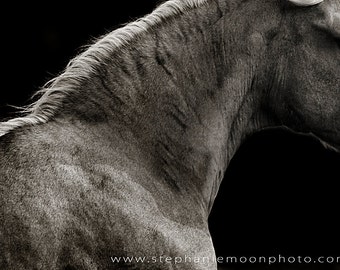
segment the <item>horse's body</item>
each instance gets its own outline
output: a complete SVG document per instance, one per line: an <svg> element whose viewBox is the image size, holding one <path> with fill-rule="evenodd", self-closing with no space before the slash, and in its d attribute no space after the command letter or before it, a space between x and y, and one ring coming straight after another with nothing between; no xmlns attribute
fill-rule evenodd
<svg viewBox="0 0 340 270"><path fill-rule="evenodd" d="M340 3L336 0L330 0L313 7L299 8L284 0L238 1L234 0L206 1L174 1L167 2L145 19L112 33L100 40L72 62L63 74L54 80L31 110L29 115L0 125L0 184L1 225L0 236L0 269L215 269L214 251L207 224L208 216L224 172L237 149L246 137L258 130L267 127L283 125L305 133L311 132L333 147L339 147L340 107L340 75L338 71L340 56L337 40L340 36L339 17ZM114 258L122 256L145 256L147 262L116 263Z"/></svg>

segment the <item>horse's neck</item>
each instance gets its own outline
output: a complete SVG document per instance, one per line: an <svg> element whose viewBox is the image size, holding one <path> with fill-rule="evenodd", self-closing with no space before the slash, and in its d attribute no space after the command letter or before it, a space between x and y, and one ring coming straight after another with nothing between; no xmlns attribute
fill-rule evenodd
<svg viewBox="0 0 340 270"><path fill-rule="evenodd" d="M72 104L74 110L85 120L94 119L103 123L113 132L124 130L131 133L139 142L139 146L151 162L153 172L168 183L171 188L183 192L189 191L201 199L202 208L209 212L228 163L246 136L267 124L267 119L259 112L260 93L254 92L251 86L254 82L254 68L258 56L247 53L249 43L246 39L240 48L236 46L233 32L223 27L222 12L214 0L210 4L182 15L167 24L158 27L136 40L130 45L118 52L111 66L105 65L101 75L96 78L83 89L81 95L89 96L88 101L80 97L81 101L78 105Z"/></svg>

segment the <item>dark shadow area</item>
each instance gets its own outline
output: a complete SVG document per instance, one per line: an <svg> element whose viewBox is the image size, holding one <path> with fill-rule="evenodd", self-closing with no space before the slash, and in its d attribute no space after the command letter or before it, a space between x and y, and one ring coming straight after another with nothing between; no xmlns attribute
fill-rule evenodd
<svg viewBox="0 0 340 270"><path fill-rule="evenodd" d="M258 133L251 137L239 150L227 170L210 217L210 227L217 255L221 256L339 256L340 249L338 244L340 239L338 214L339 210L338 197L338 190L340 155L326 149L315 139L305 136L299 136L284 130L272 130ZM304 264L293 269L314 269L311 265ZM315 269L329 269L327 265L318 265ZM274 268L284 266L273 266L269 269L292 269L290 268ZM259 268L246 268L238 264L239 269L257 269ZM260 269L268 269L261 265Z"/></svg>
<svg viewBox="0 0 340 270"><path fill-rule="evenodd" d="M2 51L1 60L1 79L2 85L0 93L0 121L16 116L16 110L8 105L21 106L31 103L30 97L49 80L61 73L71 59L77 55L88 45L101 36L152 11L162 0L139 1L135 0L128 1L97 1L93 4L76 1L68 4L52 1L44 3L9 3L6 7L6 16L1 16L1 47Z"/></svg>

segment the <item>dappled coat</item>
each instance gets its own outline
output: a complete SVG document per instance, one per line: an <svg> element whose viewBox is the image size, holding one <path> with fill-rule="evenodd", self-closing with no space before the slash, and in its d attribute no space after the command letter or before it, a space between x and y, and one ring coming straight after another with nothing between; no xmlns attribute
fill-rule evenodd
<svg viewBox="0 0 340 270"><path fill-rule="evenodd" d="M339 72L340 4L339 0L266 0L250 1L228 0L170 0L161 5L151 14L103 37L70 62L64 72L46 85L37 101L27 108L27 114L0 124L0 269L216 269L217 265L208 225L208 217L225 170L234 154L247 137L260 129L282 126L317 137L325 146L336 151L340 149L340 76ZM114 258L143 256L146 261L125 261ZM164 261L164 254L173 259Z"/></svg>

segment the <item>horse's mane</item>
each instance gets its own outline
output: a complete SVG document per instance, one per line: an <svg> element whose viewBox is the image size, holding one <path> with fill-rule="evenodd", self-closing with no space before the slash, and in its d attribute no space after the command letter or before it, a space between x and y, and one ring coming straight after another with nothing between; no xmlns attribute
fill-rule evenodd
<svg viewBox="0 0 340 270"><path fill-rule="evenodd" d="M169 0L162 4L150 14L126 25L106 35L90 46L83 52L70 61L63 73L46 83L42 89L36 93L42 96L35 102L21 110L23 116L4 122L0 123L0 136L1 136L19 127L35 125L44 123L50 120L57 113L68 94L73 91L76 91L83 82L96 72L96 68L100 66L102 62L110 58L112 53L123 46L128 44L142 34L147 32L152 28L169 19L175 16L182 14L186 11L207 3L208 0Z"/></svg>

